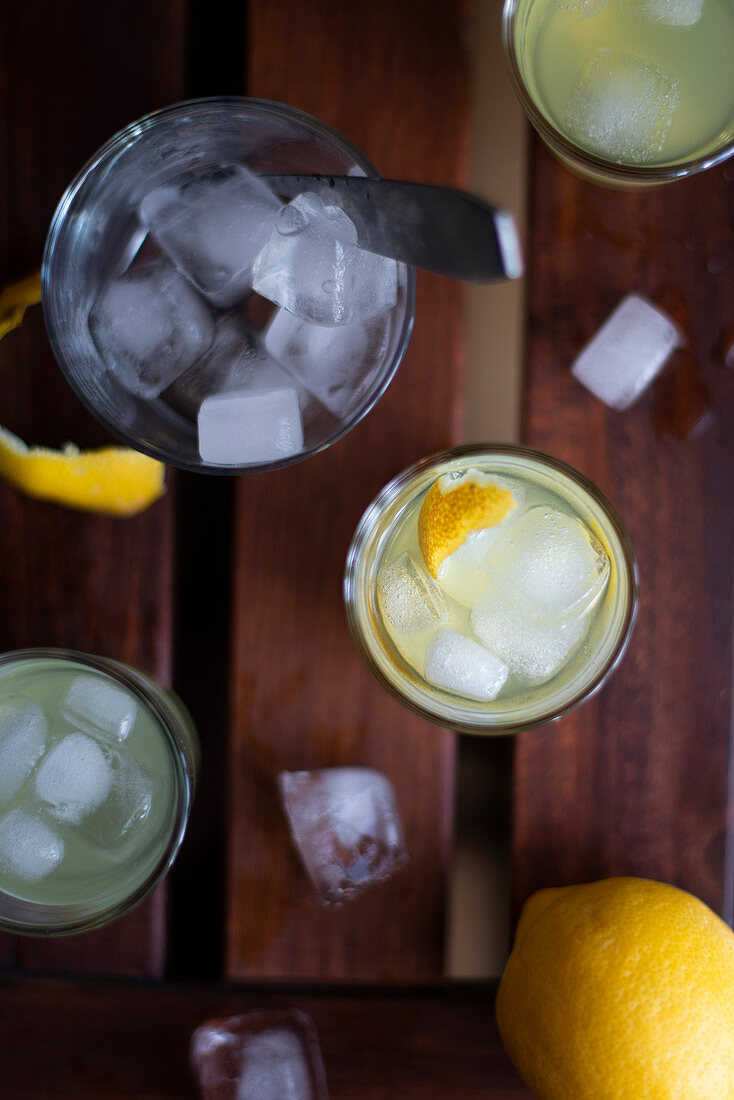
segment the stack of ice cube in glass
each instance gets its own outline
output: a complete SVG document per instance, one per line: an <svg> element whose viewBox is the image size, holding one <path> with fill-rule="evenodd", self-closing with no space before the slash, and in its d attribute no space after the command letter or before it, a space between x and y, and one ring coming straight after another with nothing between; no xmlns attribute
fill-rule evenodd
<svg viewBox="0 0 734 1100"><path fill-rule="evenodd" d="M542 500L529 484L510 485L517 504L498 525L472 531L461 546L443 560L435 581L424 564L415 534L395 543L377 573L377 600L386 627L403 659L429 684L473 701L507 703L555 677L581 647L608 582L611 564L600 542L581 520ZM470 469L464 476L478 475Z"/></svg>
<svg viewBox="0 0 734 1100"><path fill-rule="evenodd" d="M146 399L159 398L197 425L200 457L206 464L240 466L277 462L298 454L308 442L309 428L317 419L344 422L360 405L384 356L389 332L389 312L397 302L398 270L396 262L359 248L356 227L342 210L307 192L284 204L266 183L240 164L229 164L179 177L145 195L137 212L148 237L127 269L105 285L90 310L89 327L101 360L125 388Z"/></svg>

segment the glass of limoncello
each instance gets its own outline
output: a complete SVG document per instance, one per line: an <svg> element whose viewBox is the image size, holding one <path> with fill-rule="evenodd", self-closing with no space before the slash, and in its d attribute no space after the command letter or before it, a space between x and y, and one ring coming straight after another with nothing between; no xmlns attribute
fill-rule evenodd
<svg viewBox="0 0 734 1100"><path fill-rule="evenodd" d="M460 731L485 734L520 731L557 718L598 690L621 659L630 636L637 604L636 562L628 536L613 507L584 476L550 456L517 445L463 446L423 460L391 481L363 514L348 554L344 584L348 622L361 654L377 678L399 700L425 718Z"/></svg>
<svg viewBox="0 0 734 1100"><path fill-rule="evenodd" d="M147 896L170 868L184 836L196 784L199 750L193 721L179 698L143 673L115 661L62 650L35 649L0 655L0 928L20 934L58 935L84 931L120 917Z"/></svg>
<svg viewBox="0 0 734 1100"><path fill-rule="evenodd" d="M505 0L503 16L504 45L511 76L523 107L544 141L568 166L599 182L635 186L668 182L711 167L734 154L734 0Z"/></svg>

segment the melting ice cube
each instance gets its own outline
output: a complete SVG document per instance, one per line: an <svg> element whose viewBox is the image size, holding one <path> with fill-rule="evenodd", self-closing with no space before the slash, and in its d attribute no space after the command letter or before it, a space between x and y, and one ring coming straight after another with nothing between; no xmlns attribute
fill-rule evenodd
<svg viewBox="0 0 734 1100"><path fill-rule="evenodd" d="M0 805L7 803L19 790L44 752L48 733L48 724L41 706L20 694L8 697L0 707Z"/></svg>
<svg viewBox="0 0 734 1100"><path fill-rule="evenodd" d="M160 781L143 771L131 754L123 748L114 754L111 786L105 802L104 815L98 815L87 823L87 843L97 847L113 859L115 854L129 851L130 844L135 842L134 833L138 825L146 820L150 813L155 795L159 792Z"/></svg>
<svg viewBox="0 0 734 1100"><path fill-rule="evenodd" d="M112 783L112 769L102 749L95 740L82 733L73 733L65 737L51 749L40 764L35 777L35 789L39 797L53 808L53 813L63 820L78 823L100 806L108 796Z"/></svg>
<svg viewBox="0 0 734 1100"><path fill-rule="evenodd" d="M213 321L206 305L181 275L166 260L159 259L134 266L106 286L94 304L89 317L89 328L102 360L128 390L145 398L155 398L207 350L213 339Z"/></svg>
<svg viewBox="0 0 734 1100"><path fill-rule="evenodd" d="M343 326L359 319L366 319L395 305L397 293L397 265L394 261L358 248L356 228L350 218L337 206L325 205L316 194L302 193L280 211L272 235L254 264L253 287L258 293L315 325Z"/></svg>
<svg viewBox="0 0 734 1100"><path fill-rule="evenodd" d="M339 904L355 896L370 885L388 879L406 859L402 827L392 786L385 776L371 769L358 767L339 767L307 772L282 772L279 777L280 789L292 836L308 873L326 904Z"/></svg>
<svg viewBox="0 0 734 1100"><path fill-rule="evenodd" d="M264 182L240 165L227 165L181 178L150 193L141 202L140 215L161 247L191 281L216 307L227 308L244 298L250 289L252 263L271 234L281 203Z"/></svg>
<svg viewBox="0 0 734 1100"><path fill-rule="evenodd" d="M425 676L431 683L462 695L484 700L492 700L497 696L508 676L508 668L499 658L477 642L450 629L441 629L427 646L425 658Z"/></svg>
<svg viewBox="0 0 734 1100"><path fill-rule="evenodd" d="M428 629L445 621L447 614L441 593L424 569L419 566L411 555L407 552L380 569L378 576L378 594L381 610L393 628L399 633L409 634Z"/></svg>
<svg viewBox="0 0 734 1100"><path fill-rule="evenodd" d="M236 391L206 397L200 408L198 418L199 449L202 459L207 463L239 466L276 461L300 453L304 443L303 427L297 391L294 387L271 389Z"/></svg>
<svg viewBox="0 0 734 1100"><path fill-rule="evenodd" d="M696 24L702 16L704 0L619 0L624 11L638 18L673 26L690 26Z"/></svg>
<svg viewBox="0 0 734 1100"><path fill-rule="evenodd" d="M580 520L549 507L539 506L528 509L512 526L505 538L495 544L489 555L488 570L503 591L504 598L522 610L530 618L543 624L575 617L589 608L605 587L610 571L609 560L601 544Z"/></svg>
<svg viewBox="0 0 734 1100"><path fill-rule="evenodd" d="M61 713L80 729L104 739L120 742L126 739L135 723L138 711L137 701L129 692L101 676L79 675L71 684L60 705Z"/></svg>
<svg viewBox="0 0 734 1100"><path fill-rule="evenodd" d="M27 882L36 882L50 874L62 861L64 854L64 842L48 825L39 818L17 808L6 814L0 821L0 862L7 870Z"/></svg>
<svg viewBox="0 0 734 1100"><path fill-rule="evenodd" d="M355 407L371 382L376 368L383 360L387 344L388 320L382 316L337 327L311 324L285 309L279 309L273 316L264 333L264 345L270 353L303 381L310 391L336 416L343 417Z"/></svg>
<svg viewBox="0 0 734 1100"><path fill-rule="evenodd" d="M312 1021L304 1013L292 1010L255 1011L236 1017L206 1021L194 1033L191 1043L191 1061L201 1089L203 1100L327 1100L325 1075L316 1033Z"/></svg>
<svg viewBox="0 0 734 1100"><path fill-rule="evenodd" d="M621 410L630 406L650 384L675 348L681 346L684 342L680 331L671 319L646 299L631 293L621 301L607 320L578 355L571 368L574 377L606 404Z"/></svg>
<svg viewBox="0 0 734 1100"><path fill-rule="evenodd" d="M663 70L638 57L609 49L601 49L589 59L583 67L567 106L566 125L571 137L580 144L613 161L621 163L643 164L652 162L663 150L679 104L679 92L676 80Z"/></svg>
<svg viewBox="0 0 734 1100"><path fill-rule="evenodd" d="M510 673L529 684L539 684L548 680L558 672L581 640L587 628L587 619L582 617L568 622L546 625L531 620L516 608L499 598L495 588L491 588L480 600L470 615L472 628L478 639L508 666Z"/></svg>

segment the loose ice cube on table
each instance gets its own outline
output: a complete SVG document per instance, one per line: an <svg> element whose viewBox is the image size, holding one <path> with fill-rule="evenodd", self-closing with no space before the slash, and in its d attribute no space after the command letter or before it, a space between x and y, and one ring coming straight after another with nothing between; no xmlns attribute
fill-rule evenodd
<svg viewBox="0 0 734 1100"><path fill-rule="evenodd" d="M313 395L281 366L268 351L251 325L241 318L234 316L223 316L217 323L213 344L207 353L173 384L171 393L178 403L182 403L193 416L207 396L235 391L296 388L300 407L303 413L314 403Z"/></svg>
<svg viewBox="0 0 734 1100"><path fill-rule="evenodd" d="M336 416L345 416L357 403L373 377L375 366L382 361L387 343L388 325L386 318L380 317L336 327L311 324L285 309L278 309L263 333L265 346L271 355L301 379L311 392Z"/></svg>
<svg viewBox="0 0 734 1100"><path fill-rule="evenodd" d="M647 300L635 294L629 294L617 307L576 358L571 368L573 376L604 403L620 410L626 409L636 400L653 380L674 349L685 343L679 329L669 317Z"/></svg>
<svg viewBox="0 0 734 1100"><path fill-rule="evenodd" d="M441 593L424 569L420 567L408 552L380 568L378 576L378 597L381 609L390 624L397 632L408 634L428 629L445 621L447 613Z"/></svg>
<svg viewBox="0 0 734 1100"><path fill-rule="evenodd" d="M620 0L622 8L625 12L638 18L673 26L692 26L700 20L703 10L704 0Z"/></svg>
<svg viewBox="0 0 734 1100"><path fill-rule="evenodd" d="M250 289L252 264L271 234L281 203L265 183L241 165L228 165L183 177L149 193L141 202L140 215L160 246L199 290L218 308L228 308L244 298Z"/></svg>
<svg viewBox="0 0 734 1100"><path fill-rule="evenodd" d="M80 729L97 737L119 742L126 739L135 723L139 706L131 694L117 685L98 676L80 675L73 681L60 704L61 713Z"/></svg>
<svg viewBox="0 0 734 1100"><path fill-rule="evenodd" d="M64 854L64 841L48 825L39 818L18 808L11 811L0 819L0 864L9 872L27 882L37 882L51 873L62 861Z"/></svg>
<svg viewBox="0 0 734 1100"><path fill-rule="evenodd" d="M112 769L100 745L92 738L82 733L73 733L65 737L50 750L39 765L35 778L35 790L39 797L52 808L52 812L61 819L73 823L78 823L100 806L108 796L112 783Z"/></svg>
<svg viewBox="0 0 734 1100"><path fill-rule="evenodd" d="M258 293L307 321L317 325L343 326L360 319L364 320L393 306L397 296L397 265L395 261L363 250L357 246L357 232L352 221L338 206L326 205L314 193L302 193L280 211L270 238L255 262L253 272L253 287Z"/></svg>
<svg viewBox="0 0 734 1100"><path fill-rule="evenodd" d="M304 439L298 394L294 387L245 391L235 391L207 397L201 405L198 416L199 451L203 460L208 463L223 465L244 465L271 462L297 454L303 449Z"/></svg>
<svg viewBox="0 0 734 1100"><path fill-rule="evenodd" d="M517 519L504 538L496 543L489 553L487 568L506 600L518 607L531 619L544 624L576 617L590 607L604 589L610 570L609 560L600 542L580 520L550 507L536 505Z"/></svg>
<svg viewBox="0 0 734 1100"><path fill-rule="evenodd" d="M508 676L508 668L498 657L476 642L450 629L441 629L428 645L425 657L425 676L431 683L462 695L469 696L482 700L491 700L495 698L503 686Z"/></svg>
<svg viewBox="0 0 734 1100"><path fill-rule="evenodd" d="M240 1016L206 1021L195 1030L191 1043L191 1060L204 1100L326 1100L327 1095L325 1074L316 1032L311 1019L304 1013L292 1009L286 1010L253 1011Z"/></svg>
<svg viewBox="0 0 734 1100"><path fill-rule="evenodd" d="M156 397L205 352L212 342L214 327L209 309L184 278L164 259L134 265L124 274L108 283L94 304L89 317L90 331L103 362L128 390L148 399Z"/></svg>
<svg viewBox="0 0 734 1100"><path fill-rule="evenodd" d="M601 49L590 58L583 67L567 106L566 125L572 139L613 161L628 163L650 163L662 152L680 100L677 81L663 70L636 56L609 49Z"/></svg>
<svg viewBox="0 0 734 1100"><path fill-rule="evenodd" d="M12 695L0 707L0 807L8 802L21 787L42 755L45 748L48 734L48 723L41 707L30 699L20 695Z"/></svg>
<svg viewBox="0 0 734 1100"><path fill-rule="evenodd" d="M587 619L582 617L565 623L546 625L531 620L515 607L498 596L497 590L493 586L481 599L472 611L470 617L472 628L478 639L508 666L510 673L529 684L539 684L548 680L558 672L586 632Z"/></svg>
<svg viewBox="0 0 734 1100"><path fill-rule="evenodd" d="M308 772L282 772L279 777L281 796L293 839L309 875L324 901L330 904L339 904L350 899L372 884L387 880L407 859L401 823L392 785L384 775L368 768L356 767L337 767Z"/></svg>

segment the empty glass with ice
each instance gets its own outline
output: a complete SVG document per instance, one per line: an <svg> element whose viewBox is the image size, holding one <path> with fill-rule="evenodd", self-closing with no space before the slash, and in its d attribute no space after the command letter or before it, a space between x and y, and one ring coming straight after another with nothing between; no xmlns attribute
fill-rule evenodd
<svg viewBox="0 0 734 1100"><path fill-rule="evenodd" d="M590 482L560 461L527 448L497 445L460 447L424 460L391 481L362 516L348 555L344 586L349 626L366 663L391 693L422 716L460 731L484 733L517 731L555 719L596 691L620 660L631 632L636 606L636 568L630 541L614 509Z"/></svg>
<svg viewBox="0 0 734 1100"><path fill-rule="evenodd" d="M253 471L287 465L320 451L347 432L370 410L389 384L409 341L414 311L414 272L403 264L359 248L355 225L339 206L308 190L287 202L278 192L275 177L292 174L379 175L373 165L341 136L301 111L257 100L229 99L188 102L152 114L118 134L89 162L63 196L50 228L43 264L43 309L52 346L66 377L92 411L123 441L169 464L212 472Z"/></svg>
<svg viewBox="0 0 734 1100"><path fill-rule="evenodd" d="M199 747L191 718L179 699L147 676L118 662L60 650L25 650L0 656L0 928L20 933L46 935L83 931L117 918L145 898L171 866L183 838L195 789Z"/></svg>

